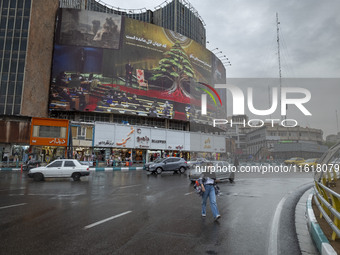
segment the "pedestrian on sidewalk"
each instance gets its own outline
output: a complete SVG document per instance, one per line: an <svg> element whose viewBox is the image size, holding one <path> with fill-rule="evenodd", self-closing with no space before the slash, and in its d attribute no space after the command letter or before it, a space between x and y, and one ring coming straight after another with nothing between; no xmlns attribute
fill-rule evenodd
<svg viewBox="0 0 340 255"><path fill-rule="evenodd" d="M210 204L211 210L213 214L214 220L216 221L221 217L218 210L216 199L215 187L214 186L216 181L216 177L215 172L212 171L212 163L207 163L206 171L202 173L201 178L200 176L199 182L200 182L203 194L202 197L202 217L206 217L206 205L208 197L209 197Z"/></svg>

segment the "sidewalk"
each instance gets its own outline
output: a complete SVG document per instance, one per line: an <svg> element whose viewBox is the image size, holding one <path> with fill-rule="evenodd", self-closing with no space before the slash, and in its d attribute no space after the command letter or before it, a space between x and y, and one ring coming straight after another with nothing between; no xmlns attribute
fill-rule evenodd
<svg viewBox="0 0 340 255"><path fill-rule="evenodd" d="M299 201L296 206L295 213L295 223L296 229L299 245L301 252L302 255L315 255L319 254L319 253L313 241L312 237L308 228L307 208L306 207L308 198L312 191L312 189L309 189L302 195Z"/></svg>
<svg viewBox="0 0 340 255"><path fill-rule="evenodd" d="M90 171L139 171L144 169L144 167L142 166L133 167L135 166L130 166L128 167L90 167Z"/></svg>
<svg viewBox="0 0 340 255"><path fill-rule="evenodd" d="M340 251L339 240L335 241L331 241L331 237L332 231L324 219L320 219L320 214L317 207L312 200L313 200L314 193L313 189L310 189L309 192L306 203L305 204L306 208L307 224L310 234L318 250L320 255L335 255ZM310 254L309 252L305 254Z"/></svg>

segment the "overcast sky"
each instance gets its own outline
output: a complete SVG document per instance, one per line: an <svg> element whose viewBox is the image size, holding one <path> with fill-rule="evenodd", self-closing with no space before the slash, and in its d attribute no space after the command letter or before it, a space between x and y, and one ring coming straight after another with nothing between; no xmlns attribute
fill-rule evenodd
<svg viewBox="0 0 340 255"><path fill-rule="evenodd" d="M218 56L227 55L232 65L226 66L227 78L266 78L279 76L278 65L276 21L276 12L279 16L282 77L287 78L340 78L340 1L336 0L321 1L317 0L193 0L189 1L205 22L207 37L207 48L211 50L218 48L221 52ZM340 115L340 86L339 79L335 82L326 82L322 79L315 79L311 88L313 105L311 107L315 109L310 120L306 120L301 125L322 128L326 135L337 132L336 116L335 111ZM158 5L163 3L163 0L101 0L103 2L116 7L131 9L146 8L152 10ZM322 120L317 116L324 116ZM321 102L321 98L326 100Z"/></svg>
<svg viewBox="0 0 340 255"><path fill-rule="evenodd" d="M282 68L282 75L286 77L333 77L340 77L340 1L335 0L320 1L316 0L220 0L191 0L190 2L198 12L205 22L208 42L207 48L211 50L217 48L222 51L222 55L226 55L233 66L227 67L228 77L238 78L251 77L278 77L278 68L276 34L276 11L279 15ZM106 3L117 7L131 9L145 8L153 10L158 5L165 1L159 0L101 0Z"/></svg>

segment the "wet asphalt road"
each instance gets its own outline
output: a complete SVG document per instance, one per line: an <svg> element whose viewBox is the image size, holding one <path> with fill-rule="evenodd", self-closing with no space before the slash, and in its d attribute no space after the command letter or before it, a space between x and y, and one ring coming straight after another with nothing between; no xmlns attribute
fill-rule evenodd
<svg viewBox="0 0 340 255"><path fill-rule="evenodd" d="M277 242L280 254L299 254L293 225L295 205L302 193L313 181L312 174L307 173L263 174L238 174L234 183L225 182L219 184L222 194L216 199L222 217L218 223L214 222L208 205L206 218L201 218L201 198L193 192L193 187L185 175L174 174L150 175L143 171L131 171L129 172L91 172L91 176L83 178L81 182L75 182L70 179L51 179L44 182L35 182L19 172L0 172L0 254L268 254L268 247L272 246L271 236L272 222L277 206L283 197L287 197L281 215Z"/></svg>

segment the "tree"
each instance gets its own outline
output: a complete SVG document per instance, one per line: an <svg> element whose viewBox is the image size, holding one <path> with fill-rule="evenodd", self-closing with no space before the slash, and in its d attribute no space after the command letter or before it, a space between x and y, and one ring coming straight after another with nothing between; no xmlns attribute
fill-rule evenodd
<svg viewBox="0 0 340 255"><path fill-rule="evenodd" d="M187 55L183 49L178 41L177 41L170 50L164 53L164 58L159 61L159 66L153 69L154 73L150 80L157 80L161 78L166 78L172 81L172 85L166 92L175 96L183 97L183 93L187 98L192 96L185 90L183 86L186 82L190 82L190 79L195 79L195 75L194 70Z"/></svg>

